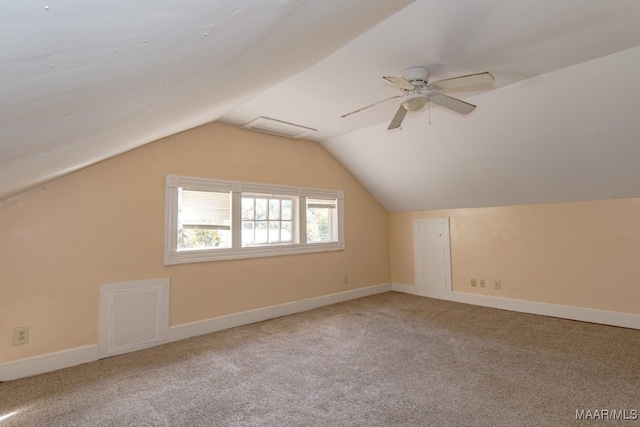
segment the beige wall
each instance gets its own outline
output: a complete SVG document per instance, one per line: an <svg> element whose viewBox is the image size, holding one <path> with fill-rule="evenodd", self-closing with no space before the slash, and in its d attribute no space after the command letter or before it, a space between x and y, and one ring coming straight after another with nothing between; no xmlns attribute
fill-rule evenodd
<svg viewBox="0 0 640 427"><path fill-rule="evenodd" d="M509 298L629 313L640 315L640 198L474 209L461 209L425 212L389 213L391 279L394 283L414 285L414 276L412 222L413 218L450 218L452 273L453 290ZM486 279L486 289L472 288L469 283L470 278ZM494 290L492 282L497 279L501 280L502 290Z"/></svg>
<svg viewBox="0 0 640 427"><path fill-rule="evenodd" d="M531 301L640 314L640 261L640 198L587 202L388 214L335 159L316 143L258 134L222 124L211 124L160 140L0 202L0 363L97 343L99 287L101 283L160 277L171 278L170 325L178 325L223 315L384 283L414 284L412 219L450 217L453 290ZM346 251L168 266L163 266L164 174L174 174L345 190ZM17 346L10 344L14 326L31 326L30 344ZM469 287L471 277L488 281L485 289ZM500 278L503 290L494 290L491 283ZM343 275L349 274L349 284L343 284Z"/></svg>
<svg viewBox="0 0 640 427"><path fill-rule="evenodd" d="M210 124L147 145L0 202L0 363L97 343L99 287L101 283L168 276L171 280L170 325L177 325L242 311L384 283L390 281L387 213L334 158L319 145L310 141L285 139L247 131L223 124ZM163 266L164 174L174 174L345 190L345 251L229 261ZM30 344L13 346L11 340L14 326L30 325ZM349 274L349 284L342 283L344 274Z"/></svg>

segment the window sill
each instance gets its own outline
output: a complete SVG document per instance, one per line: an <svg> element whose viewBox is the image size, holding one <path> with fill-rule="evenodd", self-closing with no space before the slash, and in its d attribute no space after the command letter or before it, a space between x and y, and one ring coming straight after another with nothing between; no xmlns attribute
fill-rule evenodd
<svg viewBox="0 0 640 427"><path fill-rule="evenodd" d="M182 251L173 252L166 255L164 261L164 265L172 265L192 263L229 260L279 256L314 253L345 250L344 243L340 242L328 242L324 243L311 243L304 245L285 245L253 247L245 247L238 249L218 249L204 250Z"/></svg>

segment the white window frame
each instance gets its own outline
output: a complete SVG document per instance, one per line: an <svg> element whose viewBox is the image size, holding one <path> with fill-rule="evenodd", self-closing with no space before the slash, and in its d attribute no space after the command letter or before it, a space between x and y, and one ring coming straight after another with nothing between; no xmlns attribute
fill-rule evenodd
<svg viewBox="0 0 640 427"><path fill-rule="evenodd" d="M275 256L332 251L345 250L344 229L344 192L339 190L330 190L236 181L169 175L165 175L165 218L164 265ZM193 190L221 192L231 192L231 248L198 249L177 251L178 224L178 188ZM297 216L294 221L294 232L297 236L291 244L277 244L243 247L241 243L241 206L243 193L295 197L299 203L294 211ZM338 219L338 241L307 243L306 214L306 198L337 199Z"/></svg>

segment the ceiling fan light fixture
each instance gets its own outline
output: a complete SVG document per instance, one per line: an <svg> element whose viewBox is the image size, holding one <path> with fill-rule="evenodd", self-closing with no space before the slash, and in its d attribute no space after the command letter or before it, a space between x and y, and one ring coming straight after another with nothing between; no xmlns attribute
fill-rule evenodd
<svg viewBox="0 0 640 427"><path fill-rule="evenodd" d="M425 106L428 101L427 95L418 93L416 94L409 95L406 99L401 102L402 106L408 111L417 111L421 110Z"/></svg>

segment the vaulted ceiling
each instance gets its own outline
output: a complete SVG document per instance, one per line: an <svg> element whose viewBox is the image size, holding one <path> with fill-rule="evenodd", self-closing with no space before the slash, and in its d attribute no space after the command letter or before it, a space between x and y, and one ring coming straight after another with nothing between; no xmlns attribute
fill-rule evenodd
<svg viewBox="0 0 640 427"><path fill-rule="evenodd" d="M216 120L242 126L260 115L317 129L304 137L322 144L390 211L507 205L639 196L640 123L638 119L640 52L640 2L633 0L419 0L415 1L329 0L160 1L56 2L48 3L28 1L1 3L0 102L0 199L53 178L171 134ZM381 77L396 74L410 66L427 66L433 80L490 70L496 83L449 94L479 106L464 117L436 106L407 114L400 130L386 130L400 102L395 99L342 119L340 115L402 92Z"/></svg>

